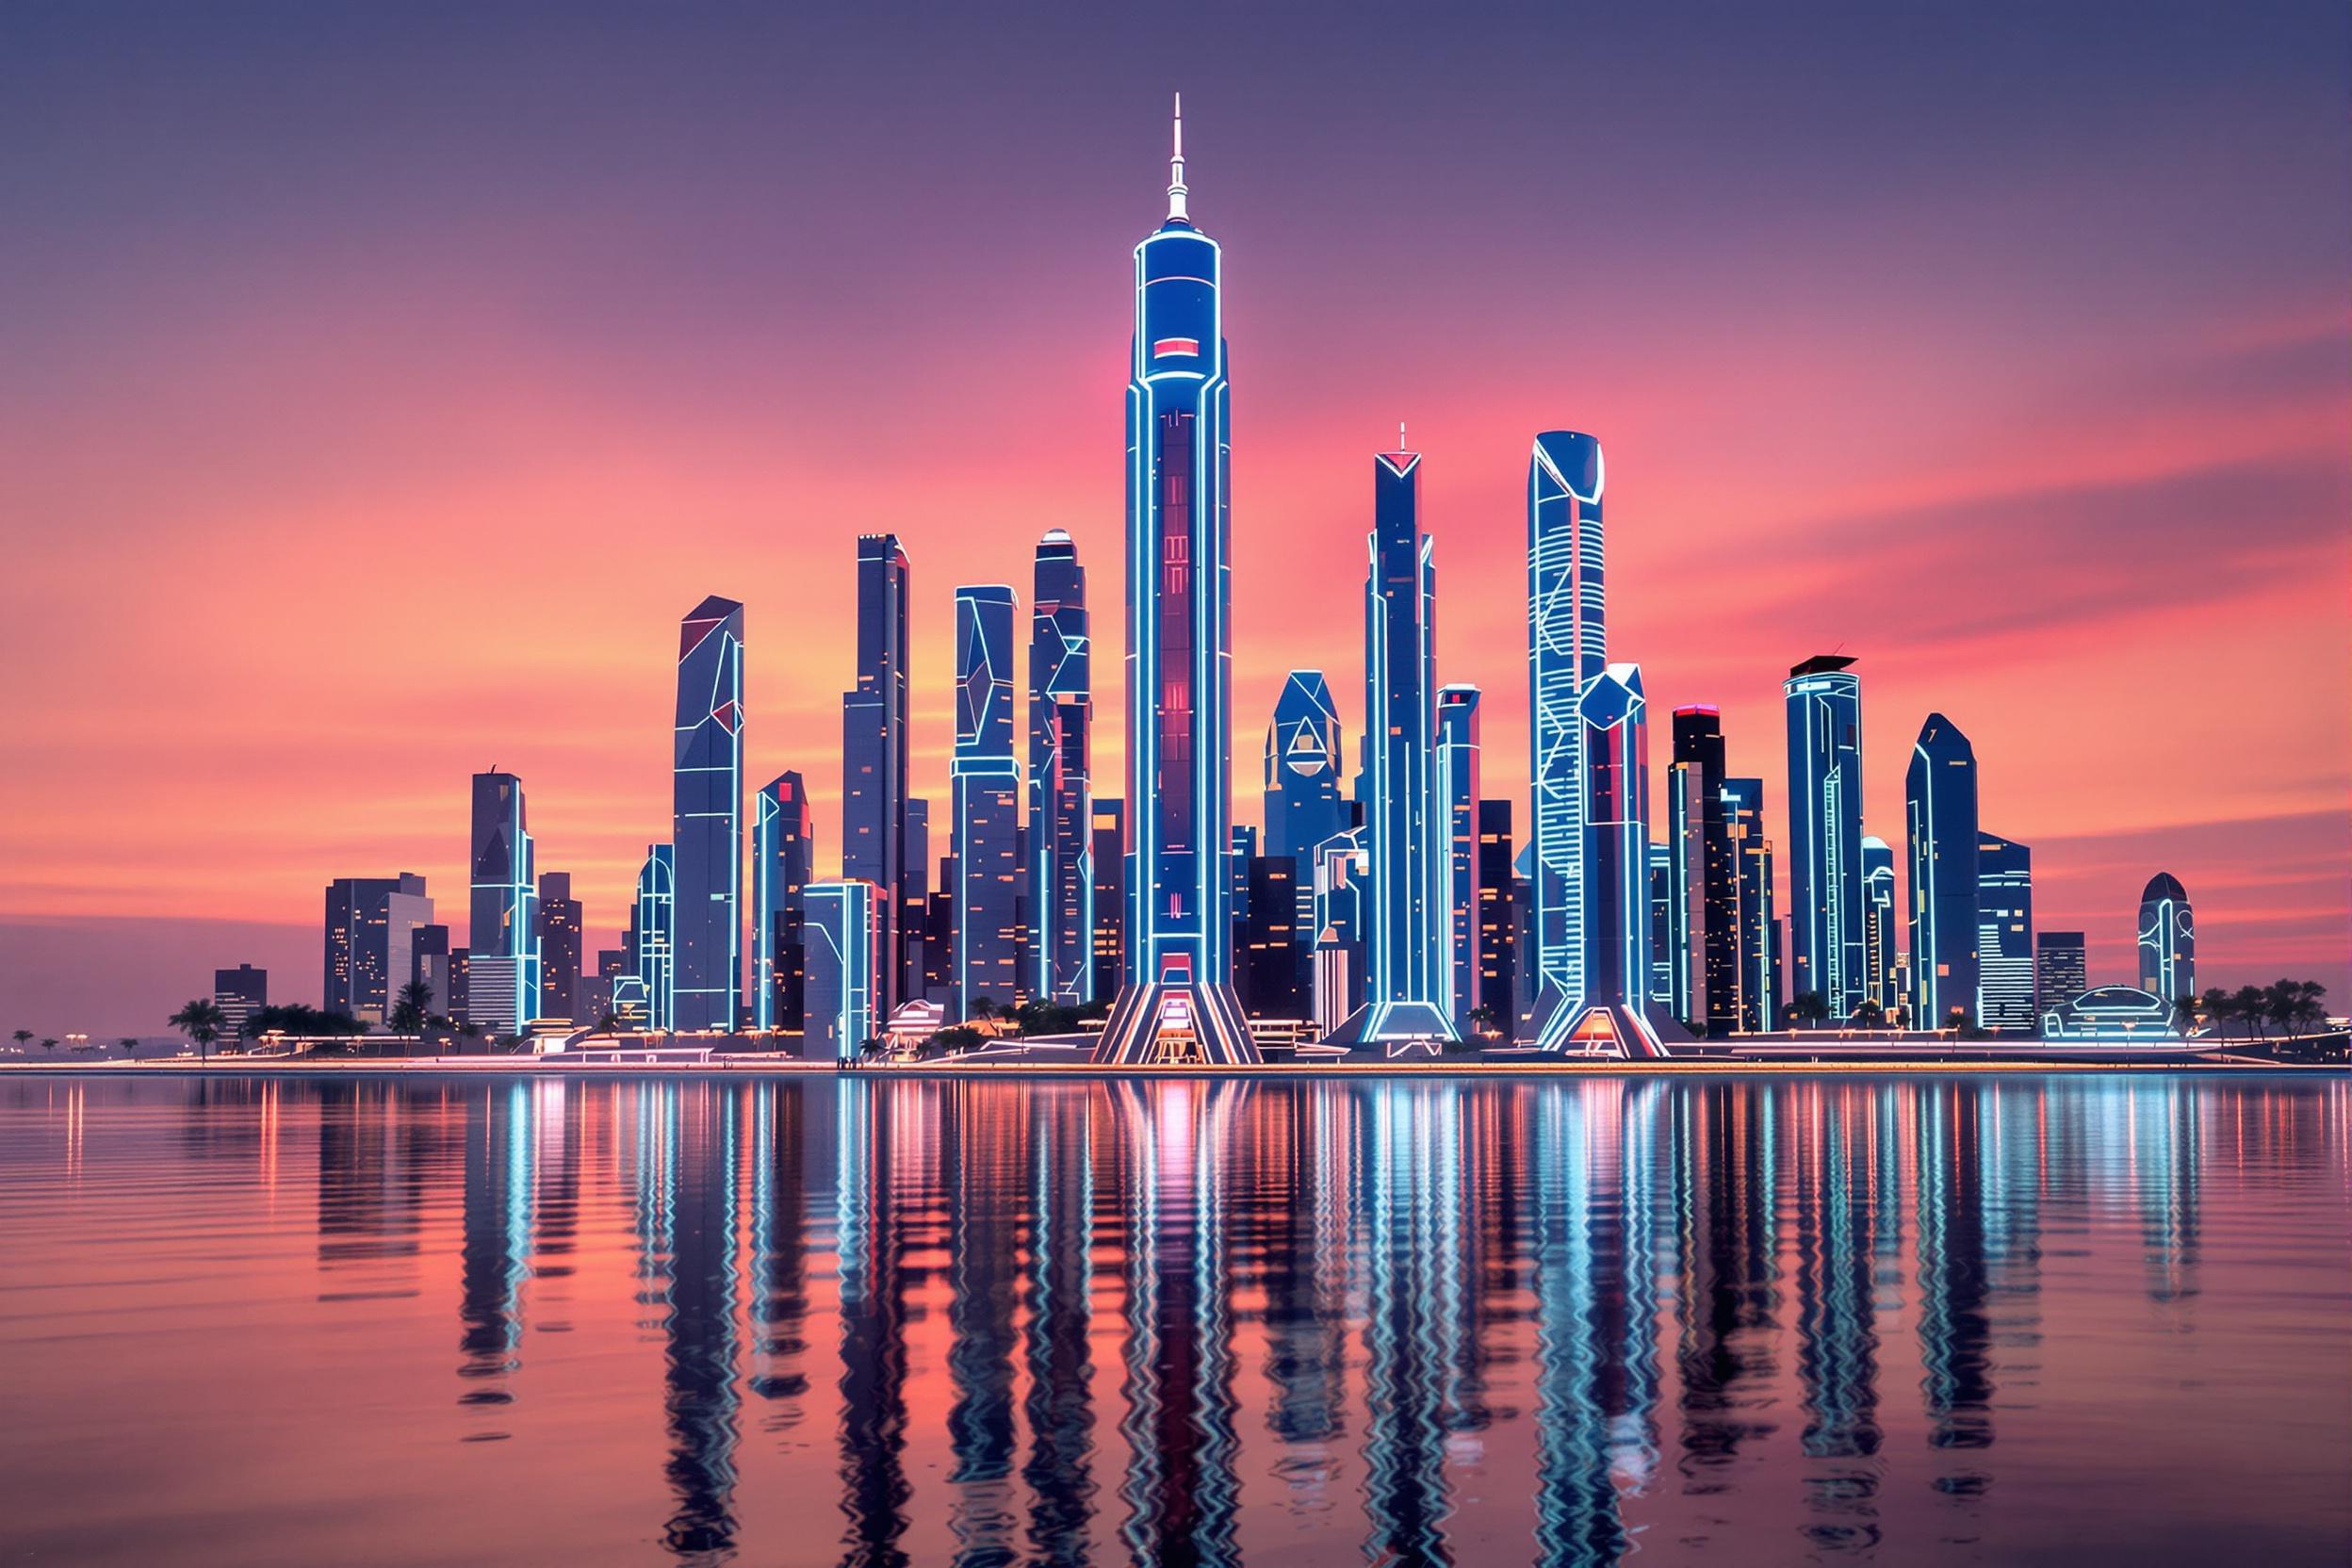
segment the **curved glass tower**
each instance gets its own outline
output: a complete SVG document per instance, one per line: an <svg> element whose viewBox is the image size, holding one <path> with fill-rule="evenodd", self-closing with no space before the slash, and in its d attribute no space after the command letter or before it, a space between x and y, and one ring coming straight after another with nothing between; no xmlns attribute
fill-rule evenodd
<svg viewBox="0 0 2352 1568"><path fill-rule="evenodd" d="M2138 911L2138 939L2140 988L2169 1003L2196 993L2194 921L2192 907L2181 883L2168 873L2159 873L2146 886Z"/></svg>
<svg viewBox="0 0 2352 1568"><path fill-rule="evenodd" d="M1119 1062L1194 1060L1223 1064L1258 1059L1232 985L1232 885L1226 859L1231 816L1229 393L1221 317L1221 252L1188 218L1178 99L1167 219L1135 250L1135 311L1127 406L1127 840L1125 849L1127 942L1122 988L1098 1050L1098 1060Z"/></svg>
<svg viewBox="0 0 2352 1568"><path fill-rule="evenodd" d="M1922 727L1905 776L1909 834L1909 908L1914 1023L1922 1029L1944 1029L1956 1021L1974 1023L1979 1002L1978 859L1981 841L1976 759L1969 739L1941 713L1931 713Z"/></svg>

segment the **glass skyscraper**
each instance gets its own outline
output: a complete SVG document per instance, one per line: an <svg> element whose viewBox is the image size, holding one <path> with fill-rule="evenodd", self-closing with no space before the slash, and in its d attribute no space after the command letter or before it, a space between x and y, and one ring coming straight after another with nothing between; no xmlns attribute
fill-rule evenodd
<svg viewBox="0 0 2352 1568"><path fill-rule="evenodd" d="M1985 832L1979 837L1977 897L1979 978L1976 1018L1984 1029L2005 1033L2030 1033L2037 1026L2031 856L2029 846Z"/></svg>
<svg viewBox="0 0 2352 1568"><path fill-rule="evenodd" d="M754 1026L760 1031L797 1031L805 1028L805 985L804 893L813 875L813 825L806 786L799 772L785 772L759 791L754 826L753 871Z"/></svg>
<svg viewBox="0 0 2352 1568"><path fill-rule="evenodd" d="M1091 713L1090 633L1086 575L1069 533L1056 528L1045 535L1036 549L1029 659L1029 827L1031 990L1039 999L1073 1005L1093 1000L1093 876L1090 748Z"/></svg>
<svg viewBox="0 0 2352 1568"><path fill-rule="evenodd" d="M1826 654L1795 665L1783 687L1787 711L1789 792L1792 996L1810 993L1819 997L1831 1020L1848 1019L1866 995L1863 876L1861 859L1862 789L1859 686L1851 657Z"/></svg>
<svg viewBox="0 0 2352 1568"><path fill-rule="evenodd" d="M1437 741L1433 641L1434 577L1432 543L1417 520L1420 453L1394 449L1374 456L1374 526L1367 537L1368 564L1364 595L1365 743L1371 886L1365 996L1363 1011L1344 1021L1333 1039L1348 1044L1451 1037L1454 976L1447 959L1447 826L1432 767Z"/></svg>
<svg viewBox="0 0 2352 1568"><path fill-rule="evenodd" d="M1266 737L1264 762L1266 854L1290 857L1299 864L1305 884L1311 888L1315 855L1319 844L1349 828L1349 810L1341 794L1338 767L1343 743L1342 726L1322 671L1292 670L1278 697Z"/></svg>
<svg viewBox="0 0 2352 1568"><path fill-rule="evenodd" d="M1909 864L1908 895L1914 1026L1932 1030L1948 1027L1955 1011L1972 1018L1978 1002L1978 852L1980 841L1977 766L1971 743L1941 713L1931 713L1920 730L1906 775Z"/></svg>
<svg viewBox="0 0 2352 1568"><path fill-rule="evenodd" d="M733 1031L738 1025L742 980L743 775L743 677L744 617L742 604L715 596L706 598L682 622L678 662L674 777L673 841L676 901L672 953L675 1028L685 1031Z"/></svg>
<svg viewBox="0 0 2352 1568"><path fill-rule="evenodd" d="M403 872L390 878L339 878L325 889L322 1008L367 1021L384 1021L401 986L411 978L416 933L433 923L434 907L422 874Z"/></svg>
<svg viewBox="0 0 2352 1568"><path fill-rule="evenodd" d="M1668 841L1673 866L1672 950L1668 955L1673 1015L1715 1036L1738 1028L1734 998L1737 942L1734 927L1736 866L1723 807L1725 755L1719 710L1693 704L1673 712L1673 762L1668 780Z"/></svg>
<svg viewBox="0 0 2352 1568"><path fill-rule="evenodd" d="M1124 983L1099 1048L1105 1061L1196 1060L1217 1064L1256 1061L1257 1054L1233 987L1231 881L1226 863L1231 822L1231 627L1229 392L1221 311L1221 251L1189 218L1179 104L1166 220L1136 247L1126 453L1127 728L1127 951Z"/></svg>
<svg viewBox="0 0 2352 1568"><path fill-rule="evenodd" d="M1481 1003L1483 913L1480 903L1480 794L1481 781L1479 689L1468 684L1449 684L1438 690L1436 769L1439 842L1444 845L1443 883L1444 916L1440 925L1450 980L1449 1021L1460 1038L1475 1038L1476 1029L1470 1015Z"/></svg>
<svg viewBox="0 0 2352 1568"><path fill-rule="evenodd" d="M914 895L917 882L928 887L923 856L908 856L909 767L909 560L897 536L868 534L858 539L855 686L842 696L842 878L873 883L879 894L883 959L875 974L875 1008L885 1020L899 996L921 994L921 975L906 976L907 930L919 921L920 902Z"/></svg>
<svg viewBox="0 0 2352 1568"><path fill-rule="evenodd" d="M1646 758L1646 705L1639 664L1611 662L1587 687L1578 707L1583 724L1582 761L1585 779L1584 1000L1562 1033L1560 1049L1576 1053L1655 1057L1666 1054L1646 1014L1650 981L1651 881Z"/></svg>
<svg viewBox="0 0 2352 1568"><path fill-rule="evenodd" d="M804 933L808 951L803 1057L812 1060L850 1061L858 1057L868 1041L880 1035L885 1023L878 1005L879 965L884 956L880 889L864 880L845 879L809 883L803 893Z"/></svg>
<svg viewBox="0 0 2352 1568"><path fill-rule="evenodd" d="M1607 666L1603 509L1604 465L1600 442L1589 434L1555 431L1537 435L1529 462L1527 514L1531 804L1530 848L1536 1040L1544 1049L1559 1049L1570 1020L1585 998L1588 948L1585 727L1580 709L1582 695Z"/></svg>
<svg viewBox="0 0 2352 1568"><path fill-rule="evenodd" d="M645 1010L644 1027L664 1032L674 1027L675 1003L673 951L675 924L675 876L673 846L663 843L649 845L637 880L630 929L630 968L636 978Z"/></svg>
<svg viewBox="0 0 2352 1568"><path fill-rule="evenodd" d="M2137 925L2139 988L2170 1003L2196 993L2194 913L2182 885L2168 873L2159 873L2146 886L2139 908Z"/></svg>
<svg viewBox="0 0 2352 1568"><path fill-rule="evenodd" d="M471 792L468 1020L489 1033L507 1037L520 1034L536 1011L540 984L534 857L520 780L510 773L488 772L473 775Z"/></svg>
<svg viewBox="0 0 2352 1568"><path fill-rule="evenodd" d="M1896 984L1899 952L1896 929L1896 885L1895 856L1892 847L1877 836L1865 836L1861 842L1865 905L1864 932L1865 944L1863 999L1877 1004L1882 1021L1892 1023L1903 1002Z"/></svg>
<svg viewBox="0 0 2352 1568"><path fill-rule="evenodd" d="M2086 934L2081 931L2040 931L2034 932L2036 1019L2088 989Z"/></svg>
<svg viewBox="0 0 2352 1568"><path fill-rule="evenodd" d="M1020 1001L1022 989L1019 972L1021 870L1019 848L1020 775L1013 752L1013 590L1003 585L961 586L956 593L956 709L955 744L950 765L953 792L956 927L955 941L957 1015L968 1019L979 999L1008 1008Z"/></svg>
<svg viewBox="0 0 2352 1568"><path fill-rule="evenodd" d="M1779 1026L1778 923L1774 911L1773 843L1765 833L1762 780L1756 778L1727 778L1723 790L1724 815L1735 868L1732 918L1735 945L1733 1007L1736 1030L1752 1033L1768 1032Z"/></svg>

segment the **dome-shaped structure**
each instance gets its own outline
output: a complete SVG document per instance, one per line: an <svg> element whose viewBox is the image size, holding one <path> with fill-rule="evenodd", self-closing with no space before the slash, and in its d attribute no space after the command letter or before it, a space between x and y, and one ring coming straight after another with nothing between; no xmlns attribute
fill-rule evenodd
<svg viewBox="0 0 2352 1568"><path fill-rule="evenodd" d="M2167 899L2181 903L2187 902L2187 896L2181 883L2169 873L2160 872L2148 881L2143 892L2143 903Z"/></svg>
<svg viewBox="0 0 2352 1568"><path fill-rule="evenodd" d="M2043 1037L2048 1042L2060 1044L2164 1045L2177 1043L2180 1034L2171 1002L2148 990L2128 986L2099 987L2047 1009L2043 1016Z"/></svg>

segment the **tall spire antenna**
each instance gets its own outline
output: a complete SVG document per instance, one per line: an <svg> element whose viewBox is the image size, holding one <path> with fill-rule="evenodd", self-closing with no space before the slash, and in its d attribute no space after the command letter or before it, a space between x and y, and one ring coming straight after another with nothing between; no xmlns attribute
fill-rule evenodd
<svg viewBox="0 0 2352 1568"><path fill-rule="evenodd" d="M1182 130L1182 105L1180 91L1175 94L1170 168L1171 175L1168 190L1170 219L1187 219L1186 199L1188 192L1185 182Z"/></svg>

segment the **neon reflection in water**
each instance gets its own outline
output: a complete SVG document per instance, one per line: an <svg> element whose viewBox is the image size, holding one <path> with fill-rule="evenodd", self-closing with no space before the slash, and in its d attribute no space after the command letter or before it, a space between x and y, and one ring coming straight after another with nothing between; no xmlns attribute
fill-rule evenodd
<svg viewBox="0 0 2352 1568"><path fill-rule="evenodd" d="M2185 1467L2197 1452L2259 1462L2274 1497L2328 1470L2327 1426L2343 1390L2346 1086L2178 1079L1215 1082L890 1081L138 1083L79 1088L52 1175L86 1186L112 1121L163 1096L189 1131L172 1159L255 1173L251 1189L213 1179L205 1201L291 1207L316 1149L316 1229L299 1259L316 1299L271 1333L306 1334L441 1290L443 1386L425 1380L397 1397L442 1402L498 1508L557 1540L564 1522L531 1511L588 1478L676 1560L1080 1564L1292 1561L1612 1563L1640 1548L1677 1561L1899 1550L1906 1561L1996 1554L2090 1505L2123 1512L2115 1545L2154 1561L2213 1527L2244 1537L2226 1473L2200 1483ZM2246 1288L2247 1253L2209 1268L2203 1211L2217 1200L2267 1254L2332 1236L2307 1280ZM2243 1336L2277 1290L2321 1299L2336 1300L2276 1364ZM2114 1382L2072 1373L2083 1357L2121 1368L2164 1356L2173 1371L2134 1390L2128 1425L2102 1416ZM2268 1380L2259 1422L2197 1392L2223 1371ZM391 1444L359 1474L400 1496L402 1451ZM2270 1518L2325 1522L2329 1503L2291 1497ZM384 1355L399 1356L399 1315L383 1318Z"/></svg>

